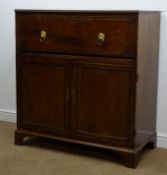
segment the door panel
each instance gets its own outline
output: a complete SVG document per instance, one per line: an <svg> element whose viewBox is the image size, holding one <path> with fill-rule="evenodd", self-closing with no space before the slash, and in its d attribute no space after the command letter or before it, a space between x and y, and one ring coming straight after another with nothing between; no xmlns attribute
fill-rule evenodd
<svg viewBox="0 0 167 175"><path fill-rule="evenodd" d="M69 65L68 60L63 59L59 56L34 54L20 54L17 58L18 65L22 64L18 78L20 83L21 96L18 97L19 104L23 107L19 118L24 127L32 127L35 131L39 129L39 131L50 132L54 132L62 134L68 133L69 124L69 109L68 105L69 101L68 102L69 96Z"/></svg>
<svg viewBox="0 0 167 175"><path fill-rule="evenodd" d="M133 59L131 61L118 59L114 59L106 62L94 61L95 62L87 61L75 61L73 67L73 117L73 136L79 138L87 140L101 142L109 144L120 143L124 145L131 144L132 140L131 134L133 124L134 94L134 66L135 68Z"/></svg>

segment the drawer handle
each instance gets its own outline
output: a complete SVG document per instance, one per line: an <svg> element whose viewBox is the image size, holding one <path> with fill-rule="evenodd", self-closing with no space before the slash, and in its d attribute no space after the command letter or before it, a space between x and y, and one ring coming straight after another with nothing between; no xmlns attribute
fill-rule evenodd
<svg viewBox="0 0 167 175"><path fill-rule="evenodd" d="M97 43L98 45L103 46L105 42L105 34L104 33L100 33L98 34Z"/></svg>
<svg viewBox="0 0 167 175"><path fill-rule="evenodd" d="M44 43L46 41L47 35L46 31L41 31L40 34L40 42Z"/></svg>

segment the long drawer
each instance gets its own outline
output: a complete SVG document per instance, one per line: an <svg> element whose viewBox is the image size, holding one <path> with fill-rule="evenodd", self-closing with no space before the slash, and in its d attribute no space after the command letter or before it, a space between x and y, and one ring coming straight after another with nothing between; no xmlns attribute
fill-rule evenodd
<svg viewBox="0 0 167 175"><path fill-rule="evenodd" d="M39 14L29 13L18 15L19 11L16 15L17 19L17 49L25 51L34 51L53 52L67 54L78 54L106 56L123 57L135 57L136 53L137 21L136 14L127 14L127 15L119 13L115 14L115 13L109 15L105 18L99 14L80 13L79 15L62 13L57 15L56 13L48 13L50 14L43 13Z"/></svg>

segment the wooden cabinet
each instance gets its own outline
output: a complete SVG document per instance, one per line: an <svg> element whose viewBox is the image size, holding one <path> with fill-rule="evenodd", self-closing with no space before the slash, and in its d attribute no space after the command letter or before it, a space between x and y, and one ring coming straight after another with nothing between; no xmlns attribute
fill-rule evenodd
<svg viewBox="0 0 167 175"><path fill-rule="evenodd" d="M47 137L63 141L93 146L113 150L122 155L125 165L129 167L136 167L138 162L140 153L144 146L151 142L154 147L156 144L156 100L157 86L158 64L159 30L160 12L124 11L93 12L89 11L44 11L16 10L16 46L17 86L17 129L15 133L15 144L22 144L25 136L36 136Z"/></svg>

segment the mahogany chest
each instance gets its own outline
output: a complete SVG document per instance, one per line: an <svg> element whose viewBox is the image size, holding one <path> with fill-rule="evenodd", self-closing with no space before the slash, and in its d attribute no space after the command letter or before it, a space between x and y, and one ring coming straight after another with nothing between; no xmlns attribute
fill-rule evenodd
<svg viewBox="0 0 167 175"><path fill-rule="evenodd" d="M22 144L26 136L34 136L47 137L62 141L93 146L112 150L121 154L125 165L134 168L138 163L140 152L150 142L153 148L156 144L156 111L158 64L158 59L160 16L160 12L131 11L50 11L16 10L16 60L17 82L17 129L15 133L15 144Z"/></svg>

